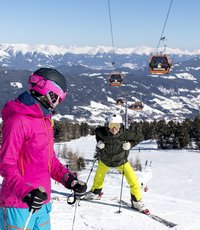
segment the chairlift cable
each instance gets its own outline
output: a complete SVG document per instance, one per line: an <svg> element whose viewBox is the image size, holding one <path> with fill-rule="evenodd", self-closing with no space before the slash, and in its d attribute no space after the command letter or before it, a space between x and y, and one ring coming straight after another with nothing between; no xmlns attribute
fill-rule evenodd
<svg viewBox="0 0 200 230"><path fill-rule="evenodd" d="M162 31L158 44L156 50L156 54L158 51L158 49L160 45L161 40L163 40L163 36L166 25L169 15L173 1L174 0L171 0L169 8L167 14L164 25Z"/></svg>
<svg viewBox="0 0 200 230"><path fill-rule="evenodd" d="M113 51L112 49L113 57L112 67L114 68L115 60L115 52L114 37L113 32L112 21L111 12L110 1L108 0L108 6L109 14L110 28L111 33L112 47Z"/></svg>

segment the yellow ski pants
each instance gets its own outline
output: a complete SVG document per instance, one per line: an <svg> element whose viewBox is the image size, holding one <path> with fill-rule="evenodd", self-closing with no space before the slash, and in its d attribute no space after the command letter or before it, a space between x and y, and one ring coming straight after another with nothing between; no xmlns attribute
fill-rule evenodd
<svg viewBox="0 0 200 230"><path fill-rule="evenodd" d="M126 163L120 166L116 167L118 170L118 171L122 173L124 169L124 175L130 187L130 193L135 196L136 200L138 201L142 198L141 194L141 190L140 185L138 181L137 177L134 171L129 162L126 162ZM96 173L94 179L92 189L93 192L96 189L102 189L104 185L104 180L105 176L109 169L110 168L101 161L99 161Z"/></svg>

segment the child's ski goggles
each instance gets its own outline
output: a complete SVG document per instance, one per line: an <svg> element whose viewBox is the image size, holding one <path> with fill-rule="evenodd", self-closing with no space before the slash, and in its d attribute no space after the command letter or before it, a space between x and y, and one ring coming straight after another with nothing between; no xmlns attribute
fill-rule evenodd
<svg viewBox="0 0 200 230"><path fill-rule="evenodd" d="M108 126L109 129L114 129L112 128L120 129L121 125L120 123L109 123Z"/></svg>

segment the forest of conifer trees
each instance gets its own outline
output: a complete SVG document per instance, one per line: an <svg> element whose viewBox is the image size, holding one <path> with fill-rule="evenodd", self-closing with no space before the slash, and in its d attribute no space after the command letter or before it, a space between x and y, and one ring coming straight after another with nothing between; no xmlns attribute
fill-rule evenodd
<svg viewBox="0 0 200 230"><path fill-rule="evenodd" d="M156 140L160 149L181 149L185 148L196 149L200 149L200 115L191 120L187 118L182 122L172 121L167 122L163 120L149 122L145 121L137 122L132 122L129 127L132 131L136 133L137 141L138 143L144 140L152 139ZM69 141L73 139L76 139L82 136L93 135L96 127L90 125L84 122L80 123L67 120L60 121L54 121L54 134L55 142L62 142ZM0 124L0 144L2 137L2 124Z"/></svg>

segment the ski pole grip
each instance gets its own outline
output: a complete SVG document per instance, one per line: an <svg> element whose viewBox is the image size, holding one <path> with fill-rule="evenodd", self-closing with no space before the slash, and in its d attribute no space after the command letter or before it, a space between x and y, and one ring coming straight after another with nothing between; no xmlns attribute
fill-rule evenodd
<svg viewBox="0 0 200 230"><path fill-rule="evenodd" d="M45 192L45 188L43 186L39 186L39 188L38 188L42 193Z"/></svg>

